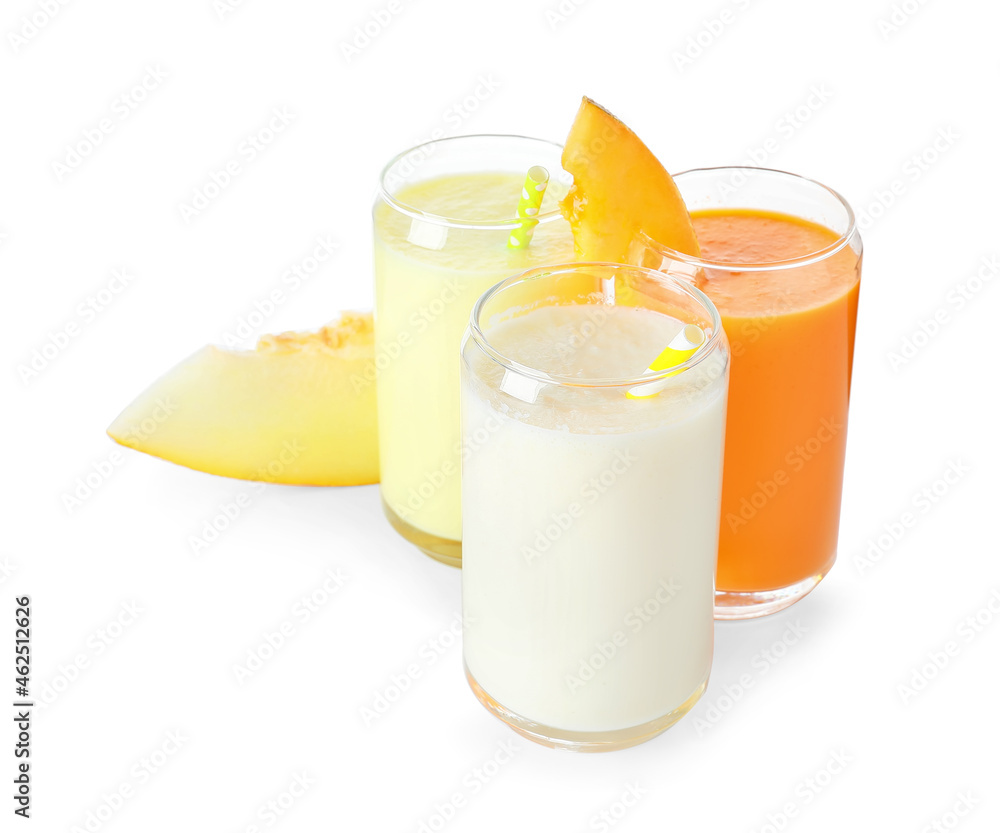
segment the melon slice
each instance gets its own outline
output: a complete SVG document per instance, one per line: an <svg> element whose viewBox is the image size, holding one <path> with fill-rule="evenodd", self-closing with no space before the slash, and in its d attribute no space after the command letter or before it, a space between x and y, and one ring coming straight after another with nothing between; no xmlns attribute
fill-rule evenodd
<svg viewBox="0 0 1000 833"><path fill-rule="evenodd" d="M108 428L108 434L120 444L200 471L237 478L303 485L355 485L379 482L374 364L373 329L371 313L344 313L339 320L315 332L261 336L255 350L237 351L207 346L173 368L131 403Z"/></svg>
<svg viewBox="0 0 1000 833"><path fill-rule="evenodd" d="M572 228L577 256L580 260L628 263L633 242L643 233L662 245L686 254L699 256L700 250L689 213L672 178L652 153L630 129L601 106L585 97L570 131L562 156L563 168L574 176L574 183L560 206Z"/></svg>

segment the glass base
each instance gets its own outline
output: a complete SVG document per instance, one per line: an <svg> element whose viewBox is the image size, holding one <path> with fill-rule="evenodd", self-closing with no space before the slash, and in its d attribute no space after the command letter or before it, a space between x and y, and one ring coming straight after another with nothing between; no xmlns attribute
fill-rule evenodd
<svg viewBox="0 0 1000 833"><path fill-rule="evenodd" d="M770 615L786 608L798 601L814 589L824 577L825 573L820 573L792 585L774 590L744 592L716 590L714 616L715 620L734 620L754 618Z"/></svg>
<svg viewBox="0 0 1000 833"><path fill-rule="evenodd" d="M706 690L708 679L702 682L685 702L668 714L643 724L625 729L602 732L576 732L544 726L521 716L506 708L495 700L481 687L465 665L466 677L477 699L494 715L523 737L549 748L581 752L597 752L618 750L637 745L653 738L672 726L688 713Z"/></svg>
<svg viewBox="0 0 1000 833"><path fill-rule="evenodd" d="M382 505L384 513L392 527L404 538L430 557L444 564L455 567L461 567L462 551L461 541L444 538L417 528L403 520L382 498Z"/></svg>

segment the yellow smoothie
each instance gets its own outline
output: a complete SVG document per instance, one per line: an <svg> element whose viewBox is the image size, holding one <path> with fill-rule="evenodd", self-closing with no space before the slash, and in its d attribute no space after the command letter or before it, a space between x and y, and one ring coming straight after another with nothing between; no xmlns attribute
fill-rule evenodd
<svg viewBox="0 0 1000 833"><path fill-rule="evenodd" d="M375 346L382 498L390 521L406 537L434 558L459 564L461 533L460 345L473 306L481 294L501 280L534 266L573 259L573 242L568 224L558 213L536 227L530 247L520 250L508 248L507 242L524 178L524 172L486 172L439 176L404 186L393 195L395 206L380 200L374 211L375 321ZM539 215L554 212L565 191L554 181L547 191Z"/></svg>

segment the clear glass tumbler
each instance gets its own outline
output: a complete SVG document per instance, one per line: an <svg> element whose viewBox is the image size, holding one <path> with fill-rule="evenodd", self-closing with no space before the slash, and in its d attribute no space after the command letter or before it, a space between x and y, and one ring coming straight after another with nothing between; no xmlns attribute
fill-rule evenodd
<svg viewBox="0 0 1000 833"><path fill-rule="evenodd" d="M630 260L695 283L718 307L732 352L715 617L723 619L751 618L784 609L811 591L831 569L836 557L846 445L847 417L863 247L851 208L837 192L815 181L781 171L748 167L724 167L686 171L674 177L692 216L703 254L699 259L665 248L647 239L638 243Z"/></svg>
<svg viewBox="0 0 1000 833"><path fill-rule="evenodd" d="M484 706L523 736L545 745L587 751L622 748L647 740L669 727L690 709L706 688L713 651L713 608L729 354L718 313L706 296L689 284L646 269L616 264L576 263L532 270L498 284L476 303L462 351L464 660L469 684ZM649 370L666 347L676 351L665 369Z"/></svg>
<svg viewBox="0 0 1000 833"><path fill-rule="evenodd" d="M537 264L572 259L572 236L556 205L572 180L561 168L561 145L519 136L459 136L427 143L400 154L384 168L374 209L375 329L375 361L373 375L377 390L382 499L386 516L400 534L433 558L457 566L461 563L459 384L459 348L472 306L484 291L504 277ZM512 231L520 227L515 213L527 171L534 166L546 167L550 177L530 246L517 249L508 245Z"/></svg>

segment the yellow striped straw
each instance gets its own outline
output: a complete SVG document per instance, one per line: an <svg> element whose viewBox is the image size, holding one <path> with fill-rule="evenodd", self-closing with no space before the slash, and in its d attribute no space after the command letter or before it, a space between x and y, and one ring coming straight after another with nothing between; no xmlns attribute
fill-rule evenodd
<svg viewBox="0 0 1000 833"><path fill-rule="evenodd" d="M657 357L645 372L649 374L659 373L672 367L678 366L690 358L705 341L705 334L701 328L690 324L683 327L680 331ZM625 395L629 398L634 399L645 398L659 393L664 387L663 379L655 382L630 388ZM666 374L666 378L676 374L674 373Z"/></svg>
<svg viewBox="0 0 1000 833"><path fill-rule="evenodd" d="M517 216L521 221L520 226L512 231L508 240L508 248L515 249L523 249L529 245L537 222L537 217L550 177L548 170L541 166L533 166L528 170L517 208Z"/></svg>

